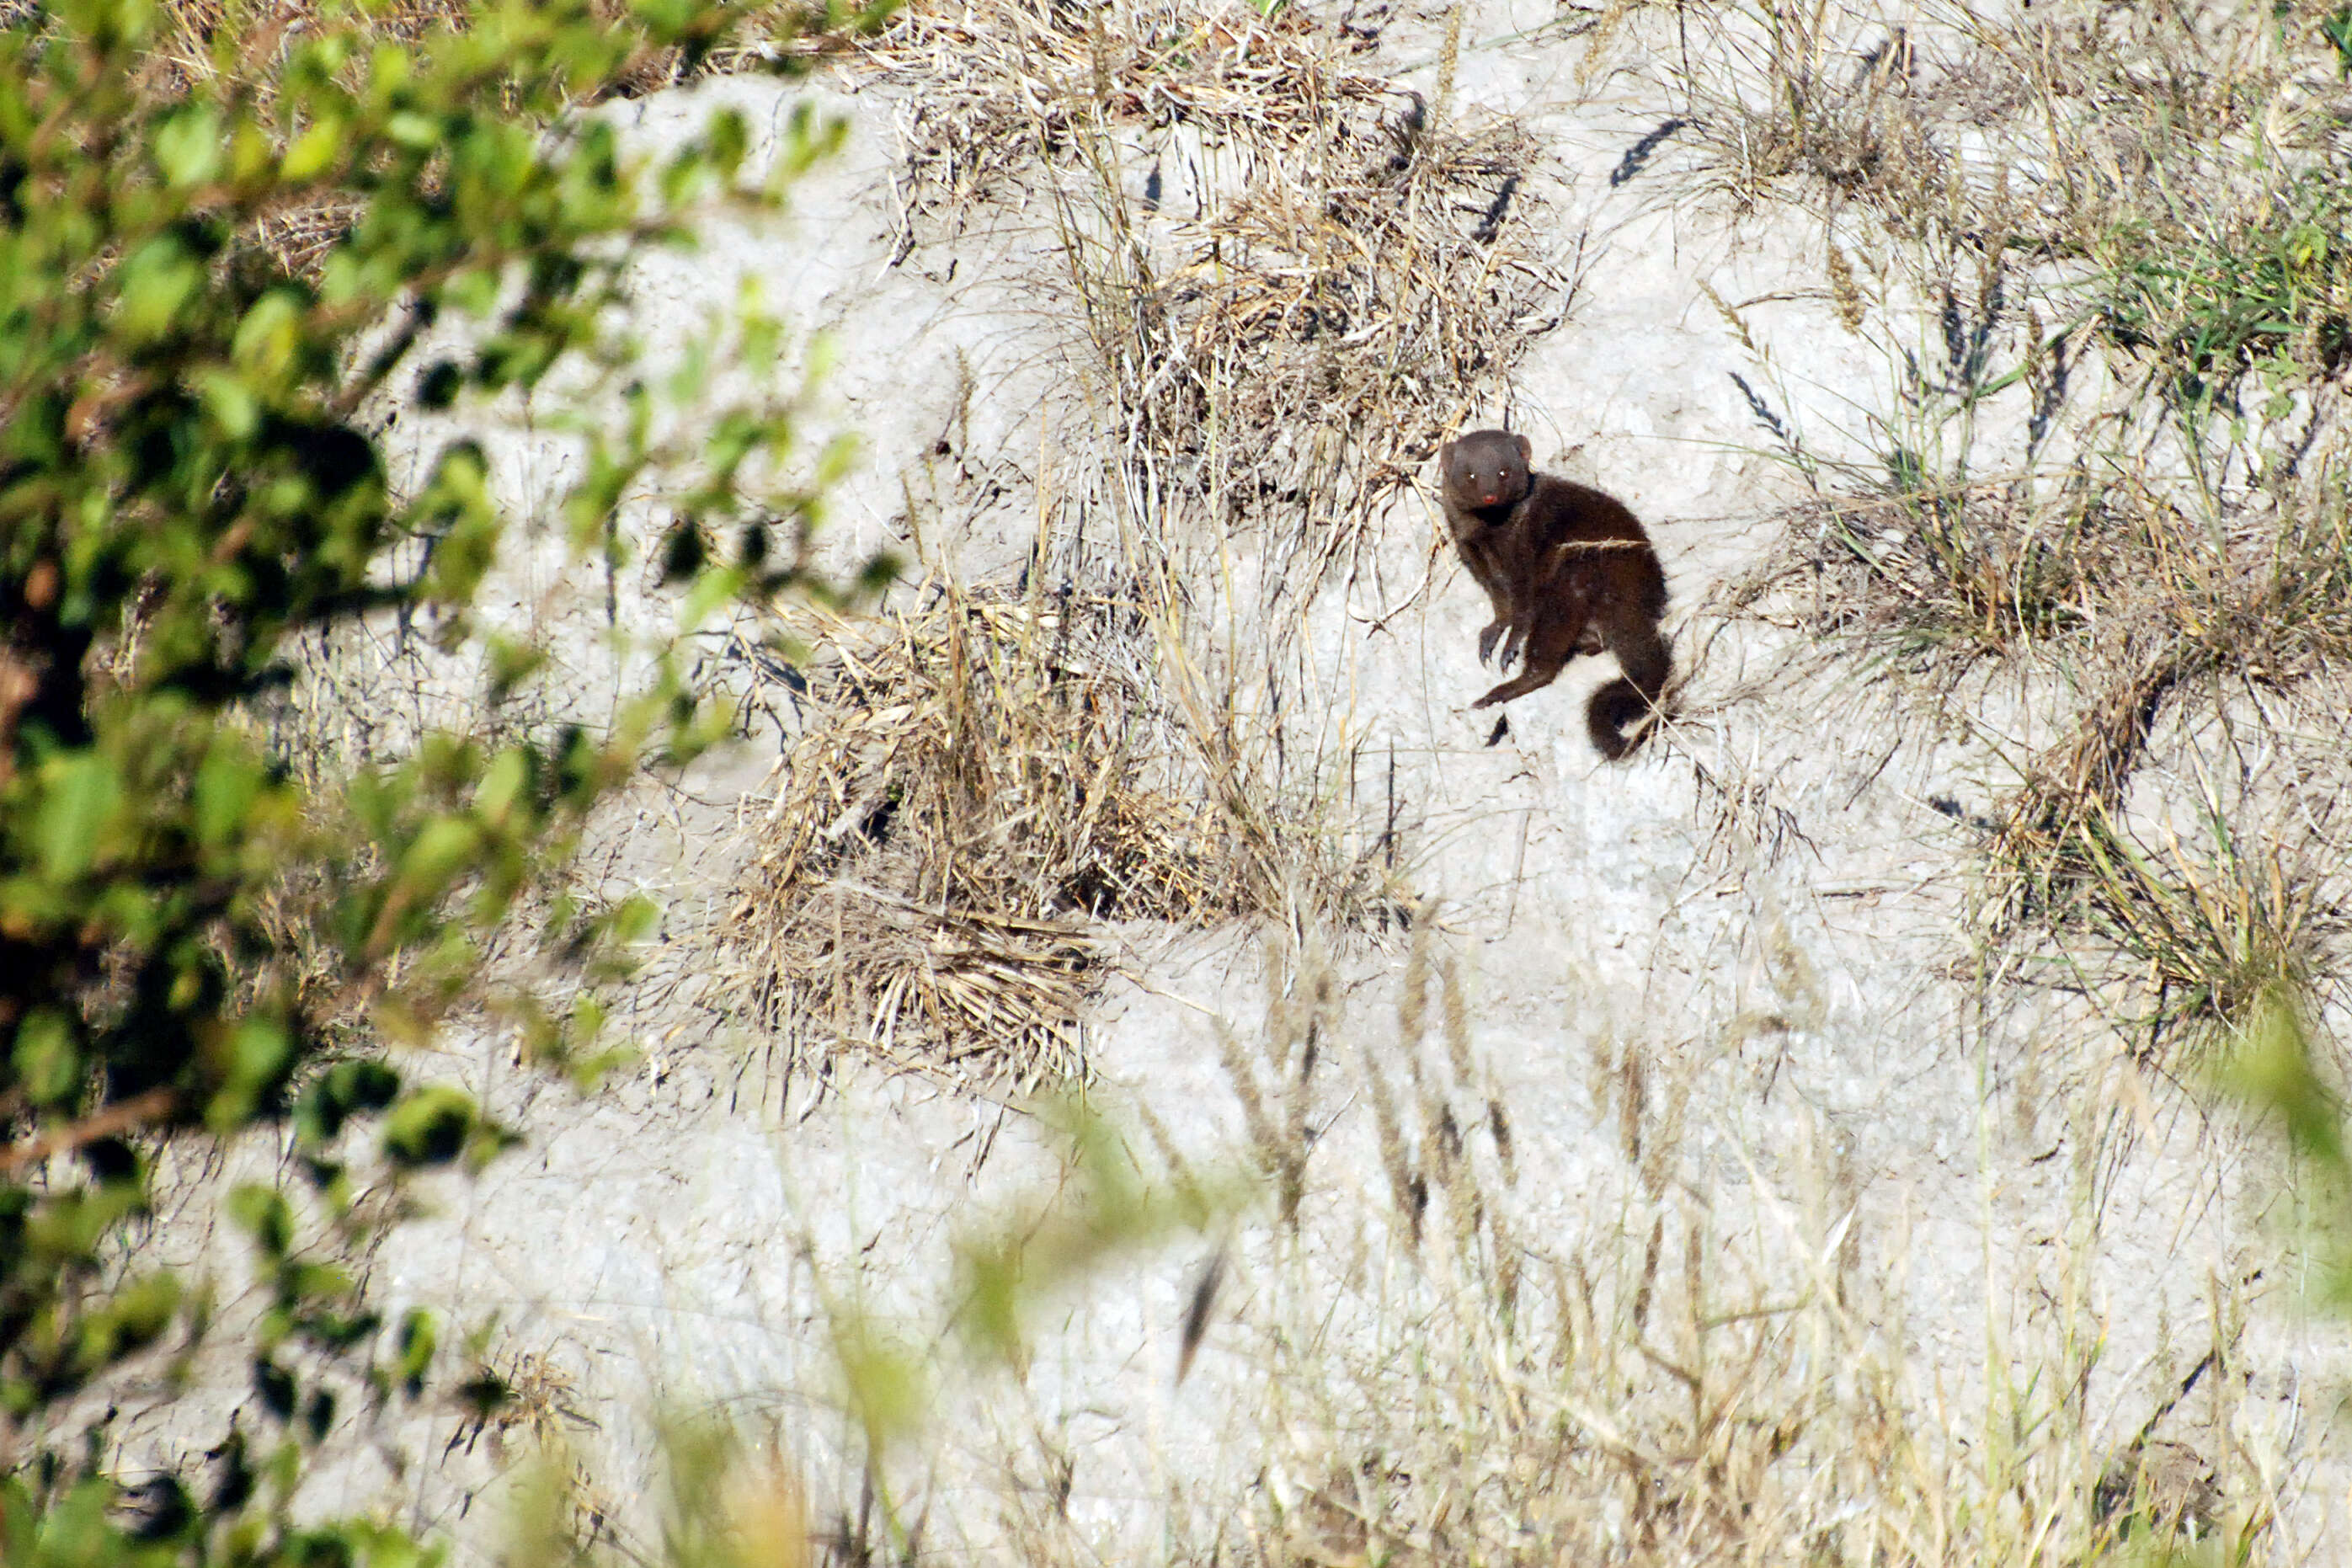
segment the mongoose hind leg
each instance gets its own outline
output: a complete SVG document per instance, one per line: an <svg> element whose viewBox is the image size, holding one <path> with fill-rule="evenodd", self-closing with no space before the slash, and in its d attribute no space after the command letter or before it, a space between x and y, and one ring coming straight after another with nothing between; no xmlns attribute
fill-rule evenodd
<svg viewBox="0 0 2352 1568"><path fill-rule="evenodd" d="M1556 679L1566 662L1565 658L1546 656L1542 651L1529 650L1523 669L1517 677L1496 686L1472 703L1474 710L1510 701L1549 685Z"/></svg>

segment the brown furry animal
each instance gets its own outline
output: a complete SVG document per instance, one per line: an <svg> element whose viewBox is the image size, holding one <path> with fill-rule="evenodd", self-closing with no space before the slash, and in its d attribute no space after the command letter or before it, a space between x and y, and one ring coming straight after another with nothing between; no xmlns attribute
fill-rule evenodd
<svg viewBox="0 0 2352 1568"><path fill-rule="evenodd" d="M1525 437L1483 429L1449 443L1440 452L1442 501L1463 561L1494 604L1495 619L1479 636L1482 663L1503 637L1502 666L1523 651L1522 671L1478 698L1474 709L1505 703L1550 684L1574 656L1607 649L1616 655L1622 673L1595 692L1587 708L1589 735L1604 758L1618 759L1638 744L1672 668L1670 650L1658 626L1667 602L1663 568L1640 523L1622 504L1598 489L1529 470L1531 447Z"/></svg>

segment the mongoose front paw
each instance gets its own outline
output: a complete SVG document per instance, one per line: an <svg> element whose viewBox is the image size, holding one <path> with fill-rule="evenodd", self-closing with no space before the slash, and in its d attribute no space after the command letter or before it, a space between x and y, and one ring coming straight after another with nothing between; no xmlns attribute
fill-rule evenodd
<svg viewBox="0 0 2352 1568"><path fill-rule="evenodd" d="M1478 639L1478 658L1483 666L1489 661L1496 642L1505 630L1504 623L1498 620L1483 628ZM1506 660L1509 658L1509 651L1507 647ZM1517 640L1515 636L1513 640L1514 646Z"/></svg>

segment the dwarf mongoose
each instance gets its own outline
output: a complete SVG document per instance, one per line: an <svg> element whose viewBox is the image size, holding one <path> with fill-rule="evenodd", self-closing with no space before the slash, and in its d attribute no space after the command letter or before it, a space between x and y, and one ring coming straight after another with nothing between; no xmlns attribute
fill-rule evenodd
<svg viewBox="0 0 2352 1568"><path fill-rule="evenodd" d="M1622 758L1637 744L1671 668L1671 655L1658 625L1667 604L1662 566L1639 521L1622 504L1600 490L1530 470L1528 438L1495 429L1469 433L1440 449L1442 501L1465 563L1492 600L1496 618L1479 636L1482 662L1502 636L1504 665L1518 651L1525 659L1519 675L1491 689L1472 705L1479 709L1512 700L1553 682L1570 658L1606 647L1620 661L1622 675L1596 690L1587 709L1589 734L1606 758Z"/></svg>

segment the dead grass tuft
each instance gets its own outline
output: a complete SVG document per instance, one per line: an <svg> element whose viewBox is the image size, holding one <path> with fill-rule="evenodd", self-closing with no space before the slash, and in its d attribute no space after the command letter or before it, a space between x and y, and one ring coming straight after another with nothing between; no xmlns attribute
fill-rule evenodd
<svg viewBox="0 0 2352 1568"><path fill-rule="evenodd" d="M1943 1387L1927 1394L1905 1360L1903 1239L1864 1229L1855 1173L1804 1116L1783 1149L1749 1156L1748 1180L1693 1182L1685 1110L1698 1058L1644 1039L1593 1038L1595 1112L1619 1122L1618 1160L1580 1169L1580 1209L1611 1218L1567 1241L1531 1211L1461 1003L1459 976L1424 921L1403 963L1395 1030L1324 1031L1335 1048L1357 1054L1376 1142L1389 1195L1315 1191L1298 1212L1308 1237L1250 1291L1224 1348L1248 1356L1266 1449L1245 1520L1218 1514L1185 1560L1326 1563L2042 1563L2105 1560L2126 1514L2086 1479L2094 1434L2078 1392L2100 1353L2070 1297L2044 1291L2004 1324L1979 1426ZM1316 956L1274 954L1264 1063L1295 1061L1307 1000L1322 994ZM1793 1013L1816 1005L1809 962L1776 930L1764 934L1774 990ZM1228 1045L1228 1070L1263 1086L1247 1045ZM2179 1519L2143 1508L2133 1525L2161 1539ZM2225 1510L2210 1486L2196 1521L2208 1531ZM1326 1093L1360 1099L1345 1076ZM2048 1364L2021 1355L2023 1335ZM2041 1370L2013 1380L2011 1360Z"/></svg>
<svg viewBox="0 0 2352 1568"><path fill-rule="evenodd" d="M1709 184L1744 207L1771 199L1863 216L1900 244L1896 259L1930 292L1960 264L1984 269L2025 258L2064 294L2061 315L2147 367L2150 383L2193 421L2237 412L2242 383L2252 374L2273 393L2283 382L2336 375L2352 358L2352 249L2340 243L2352 200L2343 177L2352 82L2347 76L2343 6L2307 0L2178 8L2056 5L1993 14L1966 5L1924 11L1907 29L1859 7L1816 0L1807 5L1728 10L1706 24L1720 33L1711 57L1738 63L1680 80ZM1831 245L1827 268L1843 320L1854 320L1843 257Z"/></svg>
<svg viewBox="0 0 2352 1568"><path fill-rule="evenodd" d="M2231 850L2231 830L2201 798L2179 801L2164 783L2138 805L2207 846L2192 852L2175 837L2152 849L2121 825L2168 711L2193 726L2260 692L2288 693L2341 668L2351 653L2341 502L2319 494L2284 507L2257 495L2229 503L2219 521L2174 503L2146 473L2095 486L2082 468L2040 498L2016 480L1817 503L1810 530L1791 531L1814 595L1798 619L1839 649L1924 676L1924 711L1944 712L1969 668L1985 662L2023 676L2058 711L2046 740L2013 758L2017 782L1994 803L1982 841L1991 935L2001 942L2084 938L2103 977L2144 993L2147 1005L2123 1024L2151 1050L2166 1038L2201 1039L2240 1028L2266 994L2307 984L2317 970L2322 903L2315 865L2252 861Z"/></svg>
<svg viewBox="0 0 2352 1568"><path fill-rule="evenodd" d="M2085 918L2094 931L2142 973L2151 1005L2129 1026L2147 1041L2151 1056L2178 1037L2194 1053L2242 1036L2280 996L2305 996L2313 983L2323 920L2313 882L2296 873L2275 844L2265 853L2248 853L2225 836L2210 858L2174 843L2154 850L2134 842L2108 822L2080 829L2074 840Z"/></svg>
<svg viewBox="0 0 2352 1568"><path fill-rule="evenodd" d="M1738 203L1793 202L1887 237L1885 298L1869 301L1832 237L1823 290L1844 323L1871 322L1893 371L1893 395L1864 416L1864 457L1839 465L1782 440L1817 489L1777 568L1807 602L1771 609L1912 689L1927 723L1946 724L1964 676L1987 668L2011 675L2041 704L2031 745L1999 741L2016 781L1989 811L1990 928L2001 942L2058 938L2109 983L2144 984L2146 1040L2237 1026L2265 989L2314 973L2319 870L2302 862L2276 886L2245 868L2199 800L2148 773L2161 721L2177 716L2180 733L2280 697L2307 703L2352 654L2341 374L2352 352L2352 255L2339 241L2351 200L2341 127L2352 100L2335 25L2341 7L2242 5L2187 11L2063 5L1995 14L1963 5L1922 14L1907 30L1832 1L1713 15L1712 67L1681 79L1710 184Z"/></svg>
<svg viewBox="0 0 2352 1568"><path fill-rule="evenodd" d="M1236 762L1188 723L1163 695L1150 628L1132 602L1106 596L998 593L933 581L916 611L866 625L797 623L826 653L789 696L805 728L778 768L782 784L754 828L758 846L729 934L764 1021L813 1020L837 1040L874 1047L893 1060L919 1057L978 1079L1074 1077L1082 1071L1079 1012L1116 962L1109 942L1084 921L1152 921L1202 927L1245 915L1287 920L1296 907L1385 908L1376 868L1317 859L1318 830L1235 782ZM1322 879L1303 889L1282 873L1311 864Z"/></svg>
<svg viewBox="0 0 2352 1568"><path fill-rule="evenodd" d="M1003 0L983 5L912 5L862 55L870 71L909 90L898 112L909 171L907 239L1026 211L1051 223L1076 373L1069 405L1049 410L1032 578L1059 590L1014 598L941 584L921 611L873 636L840 632L840 666L812 683L813 727L792 758L740 923L770 1016L810 1006L839 1037L887 1045L902 1033L930 1057L974 1052L1022 1076L1075 1069L1074 1008L1109 961L1078 920L1148 920L1198 926L1242 917L1359 929L1401 919L1396 824L1354 820L1354 764L1365 734L1298 634L1327 583L1367 556L1374 522L1449 429L1494 395L1526 343L1558 320L1573 291L1535 195L1533 143L1507 122L1456 122L1447 105L1349 67L1352 36L1286 9L1124 0L1089 9ZM1016 955L975 945L962 963L971 1005L934 1003L933 926L982 917L1052 923L1057 940ZM1033 992L1010 977L1052 972Z"/></svg>
<svg viewBox="0 0 2352 1568"><path fill-rule="evenodd" d="M1288 590L1302 600L1364 541L1366 524L1470 411L1500 395L1518 354L1569 308L1572 249L1553 237L1532 141L1511 122L1455 117L1447 103L1349 68L1349 33L1311 22L1296 9L1128 0L1082 12L1046 5L912 5L866 58L886 78L921 89L901 115L918 218L959 221L972 201L1044 183L1086 333L1104 460L1197 539L1241 521L1271 529Z"/></svg>
<svg viewBox="0 0 2352 1568"><path fill-rule="evenodd" d="M2012 488L1990 486L1960 490L1889 486L1890 494L1820 504L1813 511L1812 530L1824 578L1822 626L1872 637L1909 657L1965 664L1976 658L2014 653L2082 629L2092 608L2104 543L2090 509L2037 506Z"/></svg>
<svg viewBox="0 0 2352 1568"><path fill-rule="evenodd" d="M1742 62L1747 69L1730 79L1689 83L1698 112L1690 119L1697 142L1709 152L1707 182L1745 208L1794 184L1833 208L1845 200L1862 200L1909 237L1918 238L1946 204L1922 199L1945 188L1956 174L1915 90L1918 62L1916 42L1905 27L1868 22L1819 0L1810 5L1767 6L1730 13L1719 25L1744 36L1720 58Z"/></svg>

